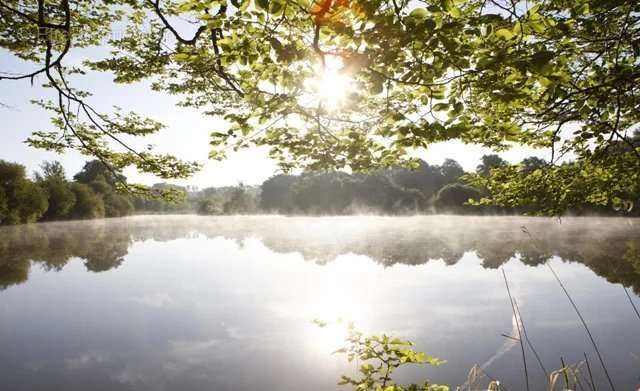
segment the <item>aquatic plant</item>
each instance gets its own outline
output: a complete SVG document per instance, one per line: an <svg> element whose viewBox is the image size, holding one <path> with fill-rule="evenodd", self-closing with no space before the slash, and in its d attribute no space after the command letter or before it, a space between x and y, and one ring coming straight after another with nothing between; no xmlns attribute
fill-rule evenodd
<svg viewBox="0 0 640 391"><path fill-rule="evenodd" d="M337 385L351 385L354 391L449 391L449 386L434 384L427 381L421 384L400 385L395 383L392 376L399 367L413 364L437 366L445 362L440 359L414 350L412 342L384 334L368 336L355 328L353 324L348 323L344 346L333 353L346 354L350 363L357 359L359 375L355 377L343 375ZM328 326L327 322L317 320L313 321L320 327Z"/></svg>

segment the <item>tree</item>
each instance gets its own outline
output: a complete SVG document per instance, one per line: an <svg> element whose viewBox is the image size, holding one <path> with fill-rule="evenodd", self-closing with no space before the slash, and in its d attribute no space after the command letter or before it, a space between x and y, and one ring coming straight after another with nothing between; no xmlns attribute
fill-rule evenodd
<svg viewBox="0 0 640 391"><path fill-rule="evenodd" d="M118 183L127 181L121 171L113 171L106 165L99 160L91 160L84 165L81 171L74 175L74 180L80 183L89 184L96 182L103 182L106 186L115 187ZM101 191L106 193L106 189Z"/></svg>
<svg viewBox="0 0 640 391"><path fill-rule="evenodd" d="M106 217L120 217L129 215L133 212L134 208L133 204L127 195L124 195L113 192L109 192L103 196L104 204L104 213Z"/></svg>
<svg viewBox="0 0 640 391"><path fill-rule="evenodd" d="M467 211L478 210L472 206L466 204L471 200L478 201L481 197L481 192L473 187L457 183L449 184L439 190L436 200L436 206L439 212L456 212L461 213Z"/></svg>
<svg viewBox="0 0 640 391"><path fill-rule="evenodd" d="M445 159L445 160L440 168L441 174L443 177L445 183L451 183L455 182L460 181L462 176L464 175L464 171L460 164L456 161L452 159Z"/></svg>
<svg viewBox="0 0 640 391"><path fill-rule="evenodd" d="M434 195L443 184L444 180L440 166L430 166L427 162L420 160L417 167L410 169L399 167L394 168L390 174L393 181L400 186L409 189L415 189L420 191L428 198Z"/></svg>
<svg viewBox="0 0 640 391"><path fill-rule="evenodd" d="M126 184L126 177L118 170L113 170L99 160L93 160L86 163L81 171L76 174L74 178L77 182L88 185L103 201L103 214L107 217L119 217L128 215L132 213L134 208L133 204L128 195L115 193L119 185Z"/></svg>
<svg viewBox="0 0 640 391"><path fill-rule="evenodd" d="M9 208L8 204L9 202L8 197L3 187L0 186L0 224L4 223L4 221L9 212Z"/></svg>
<svg viewBox="0 0 640 391"><path fill-rule="evenodd" d="M37 220L44 214L48 207L47 199L45 193L42 188L29 180L26 176L25 166L19 165L0 160L0 224L16 224L33 222Z"/></svg>
<svg viewBox="0 0 640 391"><path fill-rule="evenodd" d="M58 161L44 161L40 166L42 174L36 172L36 178L50 179L54 178L66 181L66 173L62 164Z"/></svg>
<svg viewBox="0 0 640 391"><path fill-rule="evenodd" d="M46 191L48 202L48 207L42 218L47 219L59 219L67 217L69 212L76 202L75 195L71 188L70 184L66 179L66 174L62 164L57 161L49 162L45 161L41 166L42 173L36 173L36 178L39 185Z"/></svg>
<svg viewBox="0 0 640 391"><path fill-rule="evenodd" d="M363 207L380 213L415 212L422 209L425 204L425 197L418 189L409 189L401 187L392 182L388 176L383 173L379 172L365 175L353 184L354 190L353 201L356 207Z"/></svg>
<svg viewBox="0 0 640 391"><path fill-rule="evenodd" d="M205 215L220 215L224 213L224 204L219 199L215 199L211 197L210 197L199 200L197 206L197 213Z"/></svg>
<svg viewBox="0 0 640 391"><path fill-rule="evenodd" d="M43 217L46 219L59 219L67 217L69 213L75 204L76 200L74 192L72 191L70 183L58 178L53 177L40 182L40 185L46 192L48 200L48 208Z"/></svg>
<svg viewBox="0 0 640 391"><path fill-rule="evenodd" d="M168 183L155 183L149 190L157 194L163 194L165 197L157 197L151 198L138 195L133 197L134 209L155 212L185 212L196 209L190 207L188 201L186 188ZM167 199L166 195L171 194L173 195L173 199Z"/></svg>
<svg viewBox="0 0 640 391"><path fill-rule="evenodd" d="M536 170L544 168L547 163L546 161L537 157L533 156L534 157L529 157L522 160L521 164L523 173L528 174Z"/></svg>
<svg viewBox="0 0 640 391"><path fill-rule="evenodd" d="M292 196L296 209L306 213L321 214L343 214L352 203L354 198L354 187L353 180L350 175L342 172L332 172L330 173L306 173L300 176L292 187Z"/></svg>
<svg viewBox="0 0 640 391"><path fill-rule="evenodd" d="M70 213L71 217L82 219L100 218L105 216L105 207L103 199L96 193L88 185L80 183L72 183L71 189L74 193L76 199L76 203Z"/></svg>
<svg viewBox="0 0 640 391"><path fill-rule="evenodd" d="M224 203L223 208L223 213L228 214L247 214L254 213L257 209L257 204L256 200L244 185L242 183L232 191L230 199Z"/></svg>
<svg viewBox="0 0 640 391"><path fill-rule="evenodd" d="M490 174L491 170L497 167L509 165L506 161L494 153L489 155L483 155L481 159L481 163L477 166L476 172L481 176L487 176Z"/></svg>
<svg viewBox="0 0 640 391"><path fill-rule="evenodd" d="M613 208L631 211L629 205L634 205L640 194L640 171L634 171L634 163L619 156L611 155L605 159L612 164L607 167L600 167L598 162L584 161L562 164L551 168L539 169L527 174L518 166L503 166L492 170L489 177L469 176L468 180L473 186L484 189L490 196L480 200L480 204L488 204L511 208L524 207L526 212L530 214L560 215L569 211L577 213L589 211L601 212L606 209L613 213Z"/></svg>
<svg viewBox="0 0 640 391"><path fill-rule="evenodd" d="M27 180L22 184L17 187L15 195L16 195L17 210L20 217L20 222L25 223L30 223L38 221L48 208L48 201L44 189L32 182Z"/></svg>
<svg viewBox="0 0 640 391"><path fill-rule="evenodd" d="M55 101L37 103L54 114L54 130L33 132L29 144L57 152L70 148L95 157L114 171L130 165L165 178L189 176L199 165L170 156L132 148L124 141L130 136L145 137L160 130L163 125L129 112L98 113L87 92L74 89L69 78L86 70L112 72L117 83L131 83L153 78L153 89L183 96L182 104L228 120L231 128L211 133L211 158L224 158L226 150L265 145L284 168L369 170L401 164L417 166L411 151L440 141L456 140L502 150L513 144L550 148L552 157L545 171L555 171L558 156L573 153L578 165L596 175L605 170L608 185L633 182L629 177L640 170L640 151L628 135L640 119L637 103L640 75L640 6L636 0L539 0L519 4L510 0L424 1L389 0L317 1L277 0L200 1L65 0L58 2L0 2L0 46L18 58L36 63L33 73L0 75L2 80L26 81L41 77L55 93ZM111 40L105 58L88 60L83 67L65 65L70 52L97 45L108 32L126 25L125 34ZM630 148L615 160L607 159L608 147L615 142L626 143ZM581 200L596 196L598 189L587 188ZM561 138L568 125L575 128L573 136ZM128 184L122 185L138 192L146 189ZM518 174L501 179L517 182ZM71 34L80 25L84 34Z"/></svg>
<svg viewBox="0 0 640 391"><path fill-rule="evenodd" d="M284 213L290 212L294 207L291 190L291 187L296 180L296 176L286 175L275 175L265 181L261 186L260 207L267 212L272 212L272 211Z"/></svg>

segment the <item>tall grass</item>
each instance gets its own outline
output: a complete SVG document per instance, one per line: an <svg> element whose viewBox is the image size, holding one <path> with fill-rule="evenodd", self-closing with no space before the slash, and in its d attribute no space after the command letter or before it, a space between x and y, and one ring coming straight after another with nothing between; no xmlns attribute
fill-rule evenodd
<svg viewBox="0 0 640 391"><path fill-rule="evenodd" d="M603 369L609 384L612 390L615 391L615 387L603 358L592 334L585 320L571 296L559 277L555 271L552 267L548 261L546 264L552 273L564 292L576 313L580 320L591 342Z"/></svg>
<svg viewBox="0 0 640 391"><path fill-rule="evenodd" d="M627 297L639 320L640 320L640 313L632 299L629 293L627 288L623 286L623 288Z"/></svg>
<svg viewBox="0 0 640 391"><path fill-rule="evenodd" d="M510 301L513 315L516 322L516 326L518 333L518 339L521 349L524 371L526 386L527 391L531 390L530 389L528 371L524 346L522 336L519 317L515 307L514 301L512 296L504 268L502 268L503 277Z"/></svg>

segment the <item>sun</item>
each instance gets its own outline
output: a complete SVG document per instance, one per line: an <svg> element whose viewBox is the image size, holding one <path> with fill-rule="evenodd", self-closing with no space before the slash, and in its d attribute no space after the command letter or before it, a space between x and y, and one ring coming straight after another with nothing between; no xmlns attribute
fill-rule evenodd
<svg viewBox="0 0 640 391"><path fill-rule="evenodd" d="M349 93L353 88L353 79L344 70L344 65L341 57L337 56L326 56L324 60L324 65L317 66L317 77L310 82L313 93L316 97L317 101L326 109L330 111L334 111L343 106Z"/></svg>

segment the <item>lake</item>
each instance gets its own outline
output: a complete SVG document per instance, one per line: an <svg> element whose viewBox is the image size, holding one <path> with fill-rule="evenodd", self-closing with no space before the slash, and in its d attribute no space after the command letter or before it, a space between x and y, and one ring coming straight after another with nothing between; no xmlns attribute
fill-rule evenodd
<svg viewBox="0 0 640 391"><path fill-rule="evenodd" d="M428 379L441 384L464 385L469 370L477 364L509 390L525 390L521 350L511 305L503 277L504 270L531 343L548 372L561 367L561 362L577 364L587 355L597 389L610 389L601 365L583 325L551 271L556 272L586 321L617 390L637 390L640 386L640 320L631 303L640 308L640 221L631 219L478 217L290 217L268 216L241 217L152 216L81 222L63 222L0 228L0 387L4 390L267 390L349 390L335 385L341 374L355 375L355 364L332 352L341 346L345 328L337 323L321 329L312 320L351 321L365 333L386 333L415 341L415 348L446 360L440 367L416 366L399 371L397 380L407 382ZM546 389L543 370L530 349L525 345L531 390Z"/></svg>

